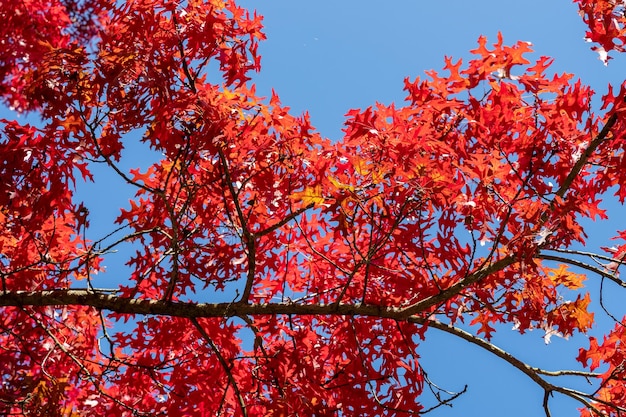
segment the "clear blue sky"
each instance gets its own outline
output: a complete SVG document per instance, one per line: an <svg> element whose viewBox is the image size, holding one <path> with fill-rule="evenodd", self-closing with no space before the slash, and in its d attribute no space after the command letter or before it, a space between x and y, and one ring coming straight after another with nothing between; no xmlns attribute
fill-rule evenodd
<svg viewBox="0 0 626 417"><path fill-rule="evenodd" d="M598 97L605 93L608 83L620 85L626 73L626 58L616 56L606 68L584 40L585 29L574 4L567 0L497 1L356 1L352 0L307 2L282 0L262 1L245 0L239 3L263 14L268 39L261 45L262 72L255 77L260 94L269 95L272 87L295 114L307 110L321 135L340 140L344 115L350 108L363 108L377 103L401 103L406 94L402 90L404 77L424 76L425 70L442 68L444 55L466 59L481 33L494 43L499 30L508 45L520 40L532 42L535 53L531 58L545 55L555 58L553 71L572 73L596 90ZM429 414L434 417L499 416L514 417L543 416L543 392L515 369L467 343L431 330L420 351L422 362L432 380L443 388L456 391L469 383L468 393L456 400L453 408L444 407ZM578 353L578 346L587 344L586 337L580 336L568 341L554 338L549 346L544 344L542 331L538 330L521 337L506 328L493 342L519 355L532 365L553 369L577 365L573 359ZM593 225L588 249L595 250L618 230L626 229L624 208L608 200L611 222ZM558 400L550 401L553 417L577 415L577 402ZM621 302L605 294L608 303L619 317L625 312ZM593 333L601 333L601 327L613 326L607 317L598 311L600 325Z"/></svg>

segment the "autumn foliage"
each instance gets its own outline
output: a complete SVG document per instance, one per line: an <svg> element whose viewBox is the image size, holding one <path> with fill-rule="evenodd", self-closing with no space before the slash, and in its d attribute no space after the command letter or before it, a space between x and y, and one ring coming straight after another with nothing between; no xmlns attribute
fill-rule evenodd
<svg viewBox="0 0 626 417"><path fill-rule="evenodd" d="M25 0L0 3L0 92L4 105L28 118L0 119L0 376L0 414L41 416L118 415L252 416L411 415L451 401L463 393L438 393L435 405L423 403L421 393L438 389L425 376L417 350L431 328L451 333L506 360L541 386L547 416L552 395L565 395L578 401L583 416L617 416L626 412L625 327L621 320L603 340L593 339L579 350L580 368L566 375L594 381L588 393L568 388L514 357L501 355L490 339L503 322L522 333L534 329L564 336L587 332L595 321L585 280L607 279L607 285L626 286L618 274L626 248L626 232L616 231L615 247L587 255L572 249L587 239L581 221L607 217L599 202L613 194L622 204L626 198L626 87L613 85L595 109L592 91L569 74L553 74L548 56L530 62L531 45L480 38L468 63L446 57L444 71L405 81L406 103L349 111L342 140L323 139L309 123L308 115L293 116L277 97L257 97L249 72L261 70L257 44L264 39L261 17L228 1L206 0L171 1ZM603 60L626 49L626 19L621 1L578 1L588 38ZM76 193L79 184L103 179L92 174L104 168L133 194L111 225L91 215L89 199ZM123 256L128 276L109 277L105 267ZM144 163L127 168L126 149L144 149ZM104 178L100 193L111 193Z"/></svg>

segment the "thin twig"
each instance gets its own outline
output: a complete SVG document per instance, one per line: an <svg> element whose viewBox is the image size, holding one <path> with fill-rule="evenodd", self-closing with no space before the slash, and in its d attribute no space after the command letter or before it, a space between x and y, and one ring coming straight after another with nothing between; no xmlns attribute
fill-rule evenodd
<svg viewBox="0 0 626 417"><path fill-rule="evenodd" d="M245 401L240 391L236 381L231 371L231 368L221 353L219 349L212 340L208 334L200 324L196 318L190 318L190 320L194 326L209 345L215 354L217 358L227 375L229 382L232 386L240 406L243 416L246 417L249 415L248 414L246 406Z"/></svg>

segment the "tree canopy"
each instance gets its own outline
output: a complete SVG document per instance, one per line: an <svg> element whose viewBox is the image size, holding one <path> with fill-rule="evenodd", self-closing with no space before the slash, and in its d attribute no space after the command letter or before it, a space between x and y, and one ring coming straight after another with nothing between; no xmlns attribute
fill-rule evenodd
<svg viewBox="0 0 626 417"><path fill-rule="evenodd" d="M276 95L259 98L249 77L262 67L257 45L264 39L262 17L228 0L134 0L24 0L0 3L0 96L5 106L29 118L0 119L0 376L0 413L7 415L62 416L97 415L234 415L243 416L420 415L469 393L439 389L421 365L418 346L428 343L427 329L437 329L486 350L531 379L545 394L537 400L550 417L550 400L557 395L577 400L582 417L626 414L626 320L589 307L595 296L586 283L598 279L620 292L626 287L618 272L626 255L626 231L615 230L615 246L584 252L578 249L587 240L585 221L608 218L601 199L612 198L622 204L626 196L626 84L611 86L598 103L593 91L569 74L553 74L549 56L530 61L531 44L481 37L468 62L446 57L443 72L428 71L425 78L405 79L405 103L350 110L341 141L321 137L305 114L292 115ZM595 314L607 314L616 322L613 330L580 346L577 369L539 369L495 345L490 340L504 323L521 333L540 328L548 336L586 334L596 321ZM576 0L592 46L606 63L626 46L625 3L612 0ZM135 194L110 225L90 213L90 202L77 192L77 184L94 181L107 194L113 177ZM148 167L126 167L121 154L130 148L153 159ZM129 276L107 276L107 263L122 256ZM573 378L592 382L585 392L568 384Z"/></svg>

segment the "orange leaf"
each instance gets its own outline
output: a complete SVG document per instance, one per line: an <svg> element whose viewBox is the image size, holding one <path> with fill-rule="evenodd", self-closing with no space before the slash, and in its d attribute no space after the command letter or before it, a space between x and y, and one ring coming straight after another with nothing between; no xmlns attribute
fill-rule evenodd
<svg viewBox="0 0 626 417"><path fill-rule="evenodd" d="M328 178L331 183L338 189L342 190L346 190L352 192L354 191L354 187L346 184L344 184L339 181L330 175Z"/></svg>
<svg viewBox="0 0 626 417"><path fill-rule="evenodd" d="M300 201L306 206L312 204L316 206L322 205L325 201L325 198L322 196L321 185L317 185L313 187L307 187L302 191L294 192L290 197L295 201Z"/></svg>
<svg viewBox="0 0 626 417"><path fill-rule="evenodd" d="M558 269L547 268L547 271L550 278L555 285L562 285L570 289L578 289L583 287L582 283L586 278L584 275L575 273L568 271L568 266L564 264L560 264Z"/></svg>

